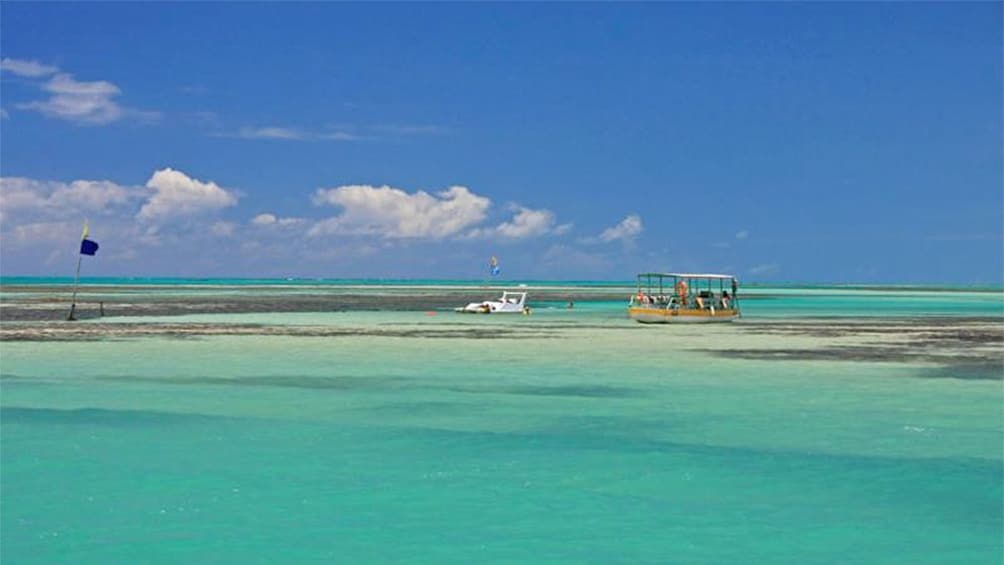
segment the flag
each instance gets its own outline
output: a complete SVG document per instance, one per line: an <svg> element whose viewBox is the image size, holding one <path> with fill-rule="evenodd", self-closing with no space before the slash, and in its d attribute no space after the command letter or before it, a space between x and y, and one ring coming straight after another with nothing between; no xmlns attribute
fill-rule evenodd
<svg viewBox="0 0 1004 565"><path fill-rule="evenodd" d="M82 232L81 240L80 254L85 255L94 256L99 247L98 243L88 239L89 233L89 223L85 220Z"/></svg>
<svg viewBox="0 0 1004 565"><path fill-rule="evenodd" d="M97 251L99 247L98 243L94 241L87 239L83 239L81 243L80 254L94 256Z"/></svg>

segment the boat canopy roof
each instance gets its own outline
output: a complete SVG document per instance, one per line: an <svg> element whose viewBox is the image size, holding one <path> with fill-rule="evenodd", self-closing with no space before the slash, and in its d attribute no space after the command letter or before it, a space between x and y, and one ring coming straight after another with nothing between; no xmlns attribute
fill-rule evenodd
<svg viewBox="0 0 1004 565"><path fill-rule="evenodd" d="M733 275L719 274L705 274L683 273L642 273L637 276L640 277L672 277L688 279L723 279L727 280L736 278Z"/></svg>

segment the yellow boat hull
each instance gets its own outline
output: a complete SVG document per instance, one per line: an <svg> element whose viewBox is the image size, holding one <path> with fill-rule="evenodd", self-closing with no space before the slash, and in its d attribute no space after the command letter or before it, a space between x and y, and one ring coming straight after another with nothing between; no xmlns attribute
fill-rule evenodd
<svg viewBox="0 0 1004 565"><path fill-rule="evenodd" d="M698 323L729 322L739 318L740 314L739 309L675 309L640 307L628 307L628 314L630 318L641 323Z"/></svg>

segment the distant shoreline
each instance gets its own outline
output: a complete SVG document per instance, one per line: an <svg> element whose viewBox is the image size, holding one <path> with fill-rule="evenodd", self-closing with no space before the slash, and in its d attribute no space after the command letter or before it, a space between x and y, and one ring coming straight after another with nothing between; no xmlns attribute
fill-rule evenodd
<svg viewBox="0 0 1004 565"><path fill-rule="evenodd" d="M275 288L288 287L306 288L315 287L367 288L492 289L525 287L529 289L614 289L635 288L635 280L532 280L516 281L492 279L413 279L391 278L303 278L201 277L197 278L177 277L81 277L80 287L148 288L153 287L197 288L202 287ZM928 284L910 283L897 284L887 283L809 283L787 282L741 282L741 288L763 290L851 290L874 291L973 292L1004 293L1004 286L983 283L963 284L932 283ZM73 277L1 276L0 281L0 292L17 292L23 288L37 290L43 287L64 287L74 285Z"/></svg>

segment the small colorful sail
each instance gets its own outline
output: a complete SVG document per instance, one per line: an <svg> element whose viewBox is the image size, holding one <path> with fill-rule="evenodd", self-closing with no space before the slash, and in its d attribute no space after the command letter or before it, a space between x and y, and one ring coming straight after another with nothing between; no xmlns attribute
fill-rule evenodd
<svg viewBox="0 0 1004 565"><path fill-rule="evenodd" d="M499 262L496 256L492 255L489 261L490 272L492 276L499 276L500 272Z"/></svg>

